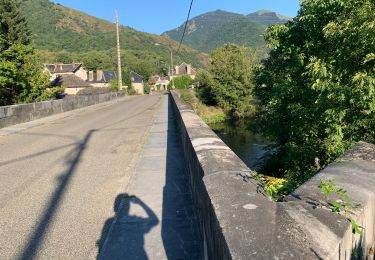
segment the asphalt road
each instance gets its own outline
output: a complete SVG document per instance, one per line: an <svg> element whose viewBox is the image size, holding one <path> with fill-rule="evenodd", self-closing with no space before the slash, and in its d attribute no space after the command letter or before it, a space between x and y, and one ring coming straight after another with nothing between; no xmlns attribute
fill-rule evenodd
<svg viewBox="0 0 375 260"><path fill-rule="evenodd" d="M11 130L9 134L0 137L0 259L93 259L97 257L99 241L103 239L103 231L106 221L114 216L113 204L117 195L125 191L129 178L136 163L147 135L160 108L161 96L144 96L142 97L129 97L48 118L40 120L30 128L26 127L15 127L16 131Z"/></svg>

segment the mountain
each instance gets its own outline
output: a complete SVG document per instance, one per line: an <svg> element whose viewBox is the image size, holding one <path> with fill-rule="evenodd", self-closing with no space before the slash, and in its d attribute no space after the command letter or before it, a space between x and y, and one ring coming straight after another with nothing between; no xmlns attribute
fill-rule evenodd
<svg viewBox="0 0 375 260"><path fill-rule="evenodd" d="M262 24L266 26L272 26L270 25L285 23L292 19L292 18L278 14L274 12L267 10L259 10L259 11L249 14L246 16L252 20Z"/></svg>
<svg viewBox="0 0 375 260"><path fill-rule="evenodd" d="M34 47L40 50L41 55L44 62L67 62L71 61L84 62L86 66L94 68L114 69L116 65L115 51L116 43L115 24L89 15L79 11L53 3L48 0L23 0L21 6L21 10L27 19L32 35ZM175 50L178 48L178 43L174 40L156 35L140 32L128 27L121 26L120 30L122 50L122 57L123 65L130 70L135 70L139 71L144 70L144 74L153 72L157 66L167 71L169 62L169 50L161 45L169 46ZM207 61L207 56L187 46L183 46L179 55L175 55L175 64L184 61L199 67ZM161 44L157 47L155 43Z"/></svg>
<svg viewBox="0 0 375 260"><path fill-rule="evenodd" d="M186 33L184 39L184 43L195 49L205 52L210 52L215 49L222 46L226 43L233 43L266 50L265 43L263 36L265 29L270 25L286 22L288 18L269 11L259 11L245 16L240 14L228 12L221 10L217 10L217 11L206 13L196 17L188 21ZM170 37L171 39L178 40L181 38L184 27L184 23L180 27L163 33L162 35Z"/></svg>

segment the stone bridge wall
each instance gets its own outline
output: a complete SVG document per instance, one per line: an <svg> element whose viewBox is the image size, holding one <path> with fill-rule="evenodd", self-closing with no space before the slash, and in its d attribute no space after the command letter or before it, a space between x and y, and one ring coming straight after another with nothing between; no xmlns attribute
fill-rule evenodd
<svg viewBox="0 0 375 260"><path fill-rule="evenodd" d="M194 112L189 106L179 99L177 93L173 92L171 98L180 130L181 139L187 164L187 171L189 175L195 204L197 208L201 231L205 239L208 259L350 259L354 248L362 249L362 259L373 259L375 235L375 145L360 142L347 152L340 161L331 164L285 199L283 202L275 203L270 200L259 185L251 176L251 171L234 153ZM352 215L364 229L362 235L353 234L351 226L347 219L322 206L323 196L318 187L320 178L337 178L336 185L346 188L353 204L360 203L359 207L354 210Z"/></svg>
<svg viewBox="0 0 375 260"><path fill-rule="evenodd" d="M44 117L80 108L104 102L109 101L116 98L124 95L124 93L121 92L117 93L113 93L97 94L87 95L69 96L63 99L32 103L7 106L0 106L0 128L21 123L30 121Z"/></svg>

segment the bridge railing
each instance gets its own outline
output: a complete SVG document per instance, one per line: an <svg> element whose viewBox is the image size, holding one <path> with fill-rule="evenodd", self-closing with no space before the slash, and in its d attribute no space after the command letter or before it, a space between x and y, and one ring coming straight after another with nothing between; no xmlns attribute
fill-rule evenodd
<svg viewBox="0 0 375 260"><path fill-rule="evenodd" d="M373 259L375 238L375 145L360 142L347 152L341 159L330 165L299 188L282 202L274 203L267 197L257 181L252 178L251 171L217 135L196 115L192 109L179 98L177 93L172 92L170 96L177 117L182 143L195 204L197 208L201 231L205 241L206 252L209 259L348 259L352 256L368 259ZM346 189L353 204L359 204L349 214L363 229L362 234L354 234L347 216L333 213L325 204L322 193L318 187L321 178L328 179L337 178L336 185Z"/></svg>
<svg viewBox="0 0 375 260"><path fill-rule="evenodd" d="M124 92L120 92L116 93L108 93L100 94L84 95L80 95L69 97L62 99L39 102L33 103L12 105L8 106L0 106L0 128L8 126L31 121L37 119L56 114L69 111L80 108L104 102L109 101L120 96L124 96Z"/></svg>

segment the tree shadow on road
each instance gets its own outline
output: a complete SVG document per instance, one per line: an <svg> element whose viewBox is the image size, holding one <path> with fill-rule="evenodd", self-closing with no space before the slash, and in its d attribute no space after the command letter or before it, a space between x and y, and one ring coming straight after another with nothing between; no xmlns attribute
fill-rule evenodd
<svg viewBox="0 0 375 260"><path fill-rule="evenodd" d="M113 128L115 126L141 114L147 110L153 108L157 105L158 101L156 103L134 114L125 117L113 123L108 124L97 129L93 129L87 132L87 133L81 142L55 148L13 160L2 162L3 165L14 163L20 160L26 160L63 149L71 145L76 145L69 154L67 161L68 169L61 174L58 179L58 183L47 203L40 218L28 239L17 259L35 259L43 243L49 229L66 191L68 189L72 179L79 165L82 156L88 144L94 133L101 131L121 131L127 128ZM140 200L136 197L131 197L127 196L128 206L131 202L137 204L144 208L145 212L149 215L149 218L143 219L144 222L147 222L148 227L143 227L140 229L146 233L154 226L158 223L158 220L153 212ZM128 216L129 220L134 221L139 220L141 223L142 219L131 218L134 216ZM103 231L106 232L107 227L103 227ZM138 241L143 242L143 234L141 239ZM98 243L103 243L101 238ZM119 198L119 202L124 199ZM139 235L137 231L135 235Z"/></svg>
<svg viewBox="0 0 375 260"><path fill-rule="evenodd" d="M82 142L79 143L73 151L71 157L68 161L69 167L66 172L61 175L58 180L58 185L44 210L44 212L36 226L32 234L28 240L28 242L23 249L21 254L17 259L33 259L35 258L40 247L44 240L46 234L56 212L59 206L65 192L80 161L82 155L89 141L93 134L97 130L90 130L86 135Z"/></svg>

